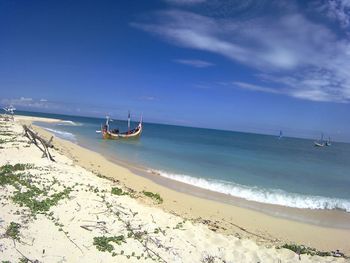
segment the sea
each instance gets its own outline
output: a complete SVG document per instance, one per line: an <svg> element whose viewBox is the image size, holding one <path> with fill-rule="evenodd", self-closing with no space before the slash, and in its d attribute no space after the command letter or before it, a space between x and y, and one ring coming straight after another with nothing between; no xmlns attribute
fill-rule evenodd
<svg viewBox="0 0 350 263"><path fill-rule="evenodd" d="M296 208L350 211L350 143L334 142L328 147L314 147L314 140L288 137L279 138L276 131L276 136L241 132L217 130L150 123L145 122L142 137L138 140L103 140L95 130L99 130L106 119L41 113L18 112L18 114L61 119L65 121L58 123L50 123L36 122L36 124L53 133L57 136L116 159L144 167L145 171L158 174L162 177L215 192L261 203ZM123 120L115 120L110 123L112 128L118 128L122 131L127 129L127 122ZM138 122L132 122L130 126L136 126Z"/></svg>

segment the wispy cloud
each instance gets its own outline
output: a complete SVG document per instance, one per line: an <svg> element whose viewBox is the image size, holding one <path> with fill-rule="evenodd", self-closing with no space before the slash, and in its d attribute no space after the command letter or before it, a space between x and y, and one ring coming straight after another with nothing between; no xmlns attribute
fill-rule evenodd
<svg viewBox="0 0 350 263"><path fill-rule="evenodd" d="M132 23L132 26L155 35L166 41L177 46L215 53L234 61L245 65L269 77L269 79L258 77L257 81L265 81L267 85L257 85L261 88L264 87L264 91L288 95L297 98L319 101L348 102L350 98L350 40L346 38L341 38L337 35L324 24L313 22L300 12L294 9L290 9L285 14L272 17L266 16L256 16L252 18L248 16L243 19L214 17L192 12L179 10L166 10L154 14L151 21Z"/></svg>
<svg viewBox="0 0 350 263"><path fill-rule="evenodd" d="M33 108L42 109L46 109L51 107L54 105L50 105L50 104L47 100L39 99L41 100L36 100L32 98L28 97L22 97L18 98L6 98L1 100L1 104L4 105L12 105L18 107Z"/></svg>
<svg viewBox="0 0 350 263"><path fill-rule="evenodd" d="M139 98L142 100L148 101L152 101L156 100L156 97L152 96L143 96Z"/></svg>
<svg viewBox="0 0 350 263"><path fill-rule="evenodd" d="M178 59L174 60L174 62L182 64L187 65L198 68L204 68L212 66L214 66L214 64L213 63L201 60L192 59L194 60L188 59Z"/></svg>
<svg viewBox="0 0 350 263"><path fill-rule="evenodd" d="M326 1L321 1L319 4L319 8L331 19L339 22L341 26L345 28L349 27L350 23L350 1L348 0L324 0Z"/></svg>
<svg viewBox="0 0 350 263"><path fill-rule="evenodd" d="M243 89L254 91L264 92L269 93L282 94L285 93L281 90L268 87L266 87L254 84L242 82L233 82L232 84L236 87Z"/></svg>

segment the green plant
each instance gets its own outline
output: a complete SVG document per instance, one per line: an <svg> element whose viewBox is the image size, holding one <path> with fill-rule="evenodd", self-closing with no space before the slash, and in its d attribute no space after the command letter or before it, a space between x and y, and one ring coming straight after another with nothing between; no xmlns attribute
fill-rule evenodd
<svg viewBox="0 0 350 263"><path fill-rule="evenodd" d="M179 222L174 228L175 229L183 229L183 222Z"/></svg>
<svg viewBox="0 0 350 263"><path fill-rule="evenodd" d="M47 198L40 201L37 200L40 194L43 194L44 192L38 188L34 186L31 186L26 192L16 191L12 199L15 203L17 203L21 206L25 206L29 208L31 210L32 214L40 213L48 211L53 206L57 205L57 204L61 199L68 198L71 191L71 188L67 188L65 189L61 192L52 194L51 196Z"/></svg>
<svg viewBox="0 0 350 263"><path fill-rule="evenodd" d="M9 226L6 229L6 233L5 231L6 236L12 238L13 240L20 241L20 237L19 236L20 232L19 230L21 226L20 224L13 222L11 222Z"/></svg>
<svg viewBox="0 0 350 263"><path fill-rule="evenodd" d="M298 254L305 254L313 256L315 255L322 256L329 256L333 255L329 252L325 252L319 251L314 248L306 247L308 246L293 244L285 244L279 248L283 248L288 249Z"/></svg>
<svg viewBox="0 0 350 263"><path fill-rule="evenodd" d="M122 189L117 187L113 187L111 191L112 194L120 196L123 195L127 195L128 193L123 191Z"/></svg>
<svg viewBox="0 0 350 263"><path fill-rule="evenodd" d="M147 192L149 191L143 191L143 194L148 197L149 197L154 200L159 204L161 204L163 201L162 197L157 193Z"/></svg>
<svg viewBox="0 0 350 263"><path fill-rule="evenodd" d="M118 236L108 237L104 236L98 237L94 237L93 243L99 251L107 251L111 253L114 249L113 244L112 246L111 242L117 243L115 244L120 245L123 243L121 242L125 242L125 237L122 235Z"/></svg>

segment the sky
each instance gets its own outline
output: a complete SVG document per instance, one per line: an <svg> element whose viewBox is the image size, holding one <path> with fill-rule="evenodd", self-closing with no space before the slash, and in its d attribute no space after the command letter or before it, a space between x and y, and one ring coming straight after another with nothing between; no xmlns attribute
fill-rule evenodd
<svg viewBox="0 0 350 263"><path fill-rule="evenodd" d="M1 0L0 5L0 103L3 107L12 103L17 109L46 112L102 117L108 114L116 118L126 119L129 109L136 120L142 113L145 121L190 126L274 134L282 130L286 135L304 137L319 137L321 132L337 140L350 141L350 0L283 1L193 0L153 0L141 1L131 0L107 1L77 0L73 1Z"/></svg>

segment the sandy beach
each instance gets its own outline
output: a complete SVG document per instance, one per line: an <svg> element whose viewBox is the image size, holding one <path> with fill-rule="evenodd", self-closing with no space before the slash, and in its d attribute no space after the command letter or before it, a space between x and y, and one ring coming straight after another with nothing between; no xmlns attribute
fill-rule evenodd
<svg viewBox="0 0 350 263"><path fill-rule="evenodd" d="M1 181L0 244L0 259L4 261L17 262L22 258L35 262L134 262L150 262L154 261L167 262L349 262L349 259L330 256L321 257L316 255L303 254L299 256L289 249L279 248L286 244L304 245L319 251L330 252L338 249L346 255L350 254L350 230L313 225L275 217L244 208L198 197L170 189L146 177L137 175L136 167L129 169L108 160L101 155L73 143L55 137L53 141L54 149L49 149L56 162L42 158L42 152L24 136L21 124L28 124L38 118L17 116L14 122L1 122L0 129L0 156L1 176L12 179ZM39 134L48 139L53 135L38 127L33 127Z"/></svg>

